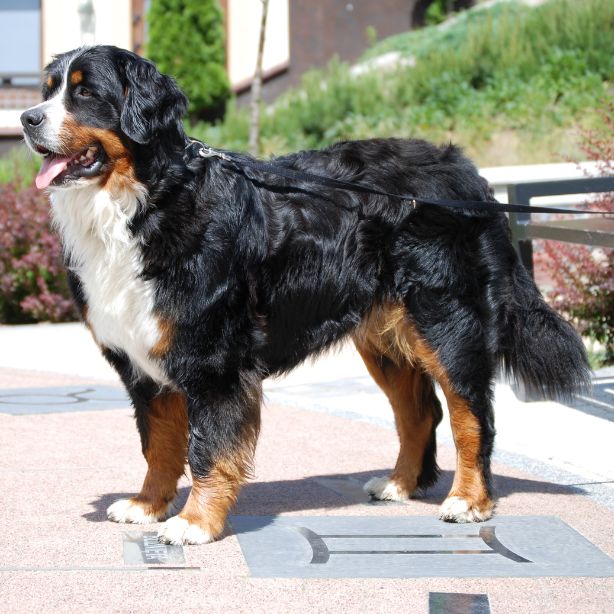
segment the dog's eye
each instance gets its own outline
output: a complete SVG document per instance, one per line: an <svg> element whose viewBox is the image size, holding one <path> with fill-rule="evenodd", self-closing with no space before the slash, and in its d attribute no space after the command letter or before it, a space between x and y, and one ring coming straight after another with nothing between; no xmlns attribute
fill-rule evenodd
<svg viewBox="0 0 614 614"><path fill-rule="evenodd" d="M78 86L75 92L78 96L87 97L92 97L93 95L92 91L82 86Z"/></svg>

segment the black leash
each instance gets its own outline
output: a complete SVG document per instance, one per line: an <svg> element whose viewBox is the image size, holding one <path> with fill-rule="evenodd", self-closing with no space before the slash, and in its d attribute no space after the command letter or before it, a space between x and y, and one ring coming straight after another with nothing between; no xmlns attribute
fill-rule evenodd
<svg viewBox="0 0 614 614"><path fill-rule="evenodd" d="M476 209L491 212L540 213L585 214L596 214L605 215L613 213L608 211L588 211L572 209L515 204L504 204L491 201L464 201L443 199L439 200L426 198L405 194L397 194L355 183L316 174L296 170L281 164L262 161L238 154L216 150L197 140L192 140L186 149L189 158L198 156L204 158L215 157L232 164L242 173L242 166L253 169L263 173L276 175L287 179L307 182L327 186L332 188L361 193L374 194L409 202L414 209L418 203L457 209Z"/></svg>

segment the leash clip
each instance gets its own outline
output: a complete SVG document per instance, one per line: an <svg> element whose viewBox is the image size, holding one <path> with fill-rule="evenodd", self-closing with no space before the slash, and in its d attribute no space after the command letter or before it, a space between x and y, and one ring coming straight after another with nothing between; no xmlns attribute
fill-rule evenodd
<svg viewBox="0 0 614 614"><path fill-rule="evenodd" d="M209 146L204 145L199 149L198 154L199 156L204 158L217 157L221 159L226 161L230 161L231 159L230 157L222 152L216 150Z"/></svg>

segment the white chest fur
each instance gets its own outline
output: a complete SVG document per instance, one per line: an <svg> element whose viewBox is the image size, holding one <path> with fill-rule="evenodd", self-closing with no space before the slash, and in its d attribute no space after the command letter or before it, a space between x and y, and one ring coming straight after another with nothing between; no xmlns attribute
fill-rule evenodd
<svg viewBox="0 0 614 614"><path fill-rule="evenodd" d="M159 363L149 354L161 336L154 312L154 289L151 282L142 278L142 260L138 243L129 231L128 222L138 208L138 194L125 192L120 199L114 198L106 191L93 186L54 191L51 196L54 220L60 231L70 265L81 281L87 301L87 321L99 345L125 352L137 368L160 383L169 383Z"/></svg>

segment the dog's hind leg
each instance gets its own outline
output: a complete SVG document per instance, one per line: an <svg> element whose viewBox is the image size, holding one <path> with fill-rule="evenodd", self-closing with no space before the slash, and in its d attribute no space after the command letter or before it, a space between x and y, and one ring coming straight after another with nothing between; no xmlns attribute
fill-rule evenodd
<svg viewBox="0 0 614 614"><path fill-rule="evenodd" d="M438 381L445 395L449 411L452 431L457 453L455 475L452 487L440 510L440 519L452 522L467 522L482 521L491 517L494 506L492 497L490 462L495 432L490 388L492 369L485 347L481 344L477 316L466 313L466 321L456 323L456 327L443 337L434 334L442 329L425 327L434 343L429 342L412 322L407 325L407 334L416 358L427 372Z"/></svg>
<svg viewBox="0 0 614 614"><path fill-rule="evenodd" d="M166 518L175 512L173 502L177 493L177 483L185 468L187 444L187 415L185 399L179 392L162 392L155 396L142 407L135 401L138 422L141 435L143 452L148 464L148 470L140 492L135 498L118 500L107 509L108 519L118 522L141 523L152 523Z"/></svg>
<svg viewBox="0 0 614 614"><path fill-rule="evenodd" d="M260 379L249 377L231 377L227 380L217 381L214 388L212 378L205 378L207 390L190 390L188 408L189 430L188 459L193 481L191 492L185 505L179 514L167 520L157 533L160 542L175 544L200 544L212 541L222 533L228 511L235 502L242 484L247 480L251 473L260 420L261 386Z"/></svg>
<svg viewBox="0 0 614 614"><path fill-rule="evenodd" d="M494 506L491 496L491 483L490 460L494 437L494 429L490 401L485 394L475 394L468 398L460 395L445 376L439 380L447 401L454 440L457 452L455 476L452 487L440 510L440 518L450 522L470 522L486 520L491 517Z"/></svg>
<svg viewBox="0 0 614 614"><path fill-rule="evenodd" d="M363 322L354 335L355 342L376 382L386 391L393 407L402 449L394 472L386 482L370 482L369 490L378 498L405 498L413 488L433 482L437 474L434 456L435 437L434 430L441 418L441 408L435 396L430 377L438 382L446 396L457 453L457 465L453 486L440 511L441 519L454 522L483 521L492 515L490 459L495 434L490 392L492 369L485 346L477 313L454 306L438 303L430 306L424 314L416 308L422 325L419 330L415 317L410 318L405 307L399 304L390 304L374 309ZM421 415L425 420L425 428L416 431L416 421ZM420 444L423 452L421 469L417 470ZM421 436L412 438L411 433L421 432ZM426 428L430 423L432 432Z"/></svg>
<svg viewBox="0 0 614 614"><path fill-rule="evenodd" d="M393 409L400 447L395 467L389 477L373 478L366 483L364 488L372 497L382 500L406 500L419 488L425 488L437 481L438 469L436 462L436 427L441 418L441 408L428 375L406 363L399 366L388 357L373 352L363 346L356 345L371 376L387 396Z"/></svg>
<svg viewBox="0 0 614 614"><path fill-rule="evenodd" d="M390 310L378 309L369 316L354 337L355 344L371 376L388 398L394 413L400 448L395 467L390 476L374 478L368 481L364 488L373 498L384 500L406 500L418 489L425 489L436 482L439 472L436 460L436 428L442 417L441 406L435 392L431 377L411 361L412 357L397 344L393 329L397 321L391 325Z"/></svg>

